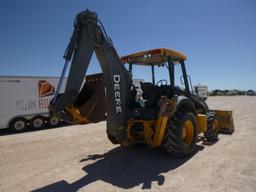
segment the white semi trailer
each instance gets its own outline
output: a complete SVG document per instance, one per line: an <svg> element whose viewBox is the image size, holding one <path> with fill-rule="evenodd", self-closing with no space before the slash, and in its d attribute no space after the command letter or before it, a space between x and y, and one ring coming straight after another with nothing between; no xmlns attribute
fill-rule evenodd
<svg viewBox="0 0 256 192"><path fill-rule="evenodd" d="M48 105L50 101L53 97L59 80L59 78L55 77L34 77L12 76L0 76L0 129L9 128L14 131L22 131L29 127L37 128L41 128L47 125L53 127L59 125L59 120L56 118L50 118L48 111ZM66 78L63 83L66 84ZM60 91L63 92L63 90Z"/></svg>
<svg viewBox="0 0 256 192"><path fill-rule="evenodd" d="M23 131L27 128L42 128L46 126L55 127L60 123L58 118L50 118L48 108L49 103L53 97L59 81L59 77L36 77L14 76L0 76L0 129L10 128L13 131L19 132ZM140 83L145 81L142 79L134 79L133 82L136 88L139 95L143 94L140 87ZM65 77L62 88L60 92L62 93L66 83L67 79Z"/></svg>

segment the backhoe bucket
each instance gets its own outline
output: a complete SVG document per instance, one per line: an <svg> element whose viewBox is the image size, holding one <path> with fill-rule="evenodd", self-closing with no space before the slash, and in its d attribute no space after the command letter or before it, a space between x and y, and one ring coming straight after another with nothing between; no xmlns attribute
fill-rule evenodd
<svg viewBox="0 0 256 192"><path fill-rule="evenodd" d="M96 123L105 120L106 106L105 89L105 85L104 81L103 76L102 74L95 74L87 76L86 77L86 82L85 82L75 103L75 106L79 109L81 116L86 118L89 122Z"/></svg>
<svg viewBox="0 0 256 192"><path fill-rule="evenodd" d="M234 122L233 120L232 111L215 110L214 110L216 113L216 120L218 120L218 123L219 129L221 133L232 134L234 131Z"/></svg>

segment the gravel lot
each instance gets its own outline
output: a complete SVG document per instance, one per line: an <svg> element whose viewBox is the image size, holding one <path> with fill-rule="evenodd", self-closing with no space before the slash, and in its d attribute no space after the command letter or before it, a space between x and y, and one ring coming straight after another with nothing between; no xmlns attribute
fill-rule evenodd
<svg viewBox="0 0 256 192"><path fill-rule="evenodd" d="M234 110L235 131L233 135L221 135L218 142L210 146L198 145L198 150L193 156L186 158L175 158L158 149L152 149L145 146L139 146L135 148L122 148L109 142L105 133L105 122L80 126L73 126L16 134L1 134L0 139L0 191L60 191L122 191L126 190L131 191L188 191L192 192L197 191L227 191L234 192L238 191L249 192L256 191L256 119L256 97L242 96L235 97L210 97L207 101L212 109L230 109Z"/></svg>

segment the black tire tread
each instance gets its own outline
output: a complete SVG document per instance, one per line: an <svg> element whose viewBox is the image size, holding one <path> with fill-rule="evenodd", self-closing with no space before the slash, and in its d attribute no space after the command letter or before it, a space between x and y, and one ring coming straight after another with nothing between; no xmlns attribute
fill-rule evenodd
<svg viewBox="0 0 256 192"><path fill-rule="evenodd" d="M176 156L186 156L190 154L194 151L195 146L195 142L194 141L192 145L191 143L191 151L187 151L183 150L181 142L182 142L180 137L179 135L181 130L180 130L182 126L182 121L184 117L187 113L181 110L178 110L174 115L174 116L170 118L170 120L167 124L167 126L163 141L162 145L169 154ZM195 130L194 139L195 141L197 136L196 128L195 126ZM190 114L194 116L191 112Z"/></svg>
<svg viewBox="0 0 256 192"><path fill-rule="evenodd" d="M214 127L213 127L216 114L214 113L216 112L210 112L208 113L207 114L207 130L204 134L206 140L212 142L214 142L218 140L218 131L214 130Z"/></svg>

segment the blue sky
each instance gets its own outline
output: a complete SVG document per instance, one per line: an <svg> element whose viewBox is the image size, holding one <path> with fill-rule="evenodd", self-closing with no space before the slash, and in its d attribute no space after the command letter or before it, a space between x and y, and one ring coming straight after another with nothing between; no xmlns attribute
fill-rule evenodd
<svg viewBox="0 0 256 192"><path fill-rule="evenodd" d="M62 56L73 30L73 21L76 14L86 9L95 10L104 25L108 34L111 38L120 56L137 51L160 47L170 48L181 51L188 56L187 70L194 84L201 83L206 84L212 89L256 89L256 1L252 0L139 0L110 0L106 1L98 0L63 0L59 1L47 0L26 0L22 1L6 0L1 0L0 13L0 75L52 76L60 76L64 61ZM88 70L89 73L100 72L98 61L94 57ZM137 72L134 77L146 77L146 73Z"/></svg>

